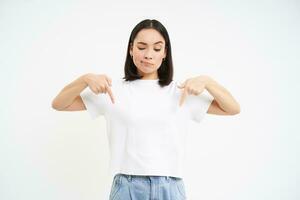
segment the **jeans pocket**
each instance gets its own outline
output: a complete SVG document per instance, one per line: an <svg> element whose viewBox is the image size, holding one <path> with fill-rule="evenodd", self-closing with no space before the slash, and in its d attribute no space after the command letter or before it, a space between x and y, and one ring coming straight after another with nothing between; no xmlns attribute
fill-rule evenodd
<svg viewBox="0 0 300 200"><path fill-rule="evenodd" d="M114 200L117 194L121 187L121 179L119 178L121 178L118 174L114 179L111 187L111 191L110 193L109 200Z"/></svg>

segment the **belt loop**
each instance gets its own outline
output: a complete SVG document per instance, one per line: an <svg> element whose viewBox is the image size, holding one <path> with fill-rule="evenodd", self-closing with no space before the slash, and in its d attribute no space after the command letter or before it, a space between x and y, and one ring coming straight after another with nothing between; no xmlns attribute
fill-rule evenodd
<svg viewBox="0 0 300 200"><path fill-rule="evenodd" d="M126 175L128 176L128 180L131 181L132 180L132 176L130 175Z"/></svg>
<svg viewBox="0 0 300 200"><path fill-rule="evenodd" d="M119 183L121 183L122 174L119 173L117 177L117 180L115 180Z"/></svg>
<svg viewBox="0 0 300 200"><path fill-rule="evenodd" d="M166 176L166 180L169 181L169 176Z"/></svg>

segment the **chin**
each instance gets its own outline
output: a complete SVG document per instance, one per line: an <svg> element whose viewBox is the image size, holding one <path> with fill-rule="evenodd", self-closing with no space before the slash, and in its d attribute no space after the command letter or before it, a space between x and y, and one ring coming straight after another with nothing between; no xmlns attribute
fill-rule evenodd
<svg viewBox="0 0 300 200"><path fill-rule="evenodd" d="M151 67L147 68L142 67L138 69L140 70L139 71L143 72L144 73L151 73L155 72L155 68Z"/></svg>

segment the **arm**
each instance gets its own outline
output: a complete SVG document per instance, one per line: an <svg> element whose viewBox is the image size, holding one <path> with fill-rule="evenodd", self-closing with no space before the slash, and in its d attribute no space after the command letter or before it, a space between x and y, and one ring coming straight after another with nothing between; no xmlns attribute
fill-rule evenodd
<svg viewBox="0 0 300 200"><path fill-rule="evenodd" d="M85 110L85 107L80 96L79 97L80 94L88 85L85 80L85 75L83 75L78 78L63 88L60 92L55 98L52 102L52 107L56 110ZM73 106L73 108L69 107Z"/></svg>
<svg viewBox="0 0 300 200"><path fill-rule="evenodd" d="M209 77L208 76L205 85L205 89L215 98L209 108L207 113L211 114L226 115L234 115L240 113L240 105L226 89L211 78Z"/></svg>

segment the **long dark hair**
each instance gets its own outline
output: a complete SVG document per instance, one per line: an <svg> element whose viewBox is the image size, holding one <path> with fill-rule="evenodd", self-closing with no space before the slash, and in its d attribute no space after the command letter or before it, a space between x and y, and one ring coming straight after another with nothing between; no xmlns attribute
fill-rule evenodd
<svg viewBox="0 0 300 200"><path fill-rule="evenodd" d="M126 80L126 81L130 81L138 79L140 79L143 77L138 74L137 69L130 55L130 48L131 44L133 45L134 40L139 31L143 29L154 29L158 31L163 37L165 41L165 51L167 51L167 54L165 59L162 63L160 67L158 69L159 85L162 87L168 85L173 79L173 65L171 51L171 45L168 33L165 27L158 21L154 19L150 20L151 19L145 19L137 24L131 32L128 44L125 65L124 69L125 77L122 78Z"/></svg>

